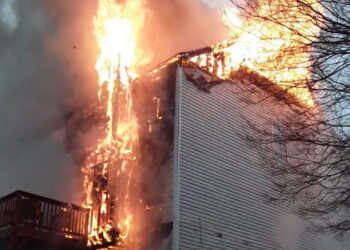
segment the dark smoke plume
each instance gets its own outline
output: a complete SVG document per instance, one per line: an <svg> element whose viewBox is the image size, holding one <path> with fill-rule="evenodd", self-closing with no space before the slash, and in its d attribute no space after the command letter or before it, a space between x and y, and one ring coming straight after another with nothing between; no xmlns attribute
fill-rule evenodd
<svg viewBox="0 0 350 250"><path fill-rule="evenodd" d="M98 51L93 33L93 18L96 13L97 1L72 0L2 0L0 4L0 111L1 118L0 129L0 154L1 160L0 195L19 189L69 201L79 202L81 195L80 168L65 151L63 143L64 133L62 126L65 122L65 115L73 110L87 106L96 101L97 85L97 76L94 66ZM142 67L143 72L178 52L206 46L222 39L225 30L221 23L221 13L207 6L198 0L147 0L146 8L147 13L143 30L142 49L152 57L151 63ZM80 145L78 140L70 150L73 155Z"/></svg>

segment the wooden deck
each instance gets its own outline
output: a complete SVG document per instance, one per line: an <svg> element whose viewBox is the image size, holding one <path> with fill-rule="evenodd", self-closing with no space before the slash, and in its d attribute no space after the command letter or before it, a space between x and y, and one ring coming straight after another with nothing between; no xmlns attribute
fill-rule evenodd
<svg viewBox="0 0 350 250"><path fill-rule="evenodd" d="M16 249L48 249L48 246L53 249L86 249L86 244L89 215L89 210L75 205L62 202L36 195L21 191L17 191L4 197L0 198L0 250L5 249L13 250ZM34 244L36 247L29 247Z"/></svg>

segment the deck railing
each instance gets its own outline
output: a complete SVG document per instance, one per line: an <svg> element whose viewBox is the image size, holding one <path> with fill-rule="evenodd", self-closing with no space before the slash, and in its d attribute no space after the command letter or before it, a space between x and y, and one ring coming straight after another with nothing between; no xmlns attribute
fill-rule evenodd
<svg viewBox="0 0 350 250"><path fill-rule="evenodd" d="M0 229L11 225L13 221L13 218L16 205L16 193L12 193L4 197L0 198Z"/></svg>
<svg viewBox="0 0 350 250"><path fill-rule="evenodd" d="M21 191L17 191L2 198L0 198L0 229L14 226L22 228L29 228L33 230L44 232L51 232L64 235L67 237L86 237L88 232L87 232L89 216L89 210L72 204L62 202L36 195Z"/></svg>

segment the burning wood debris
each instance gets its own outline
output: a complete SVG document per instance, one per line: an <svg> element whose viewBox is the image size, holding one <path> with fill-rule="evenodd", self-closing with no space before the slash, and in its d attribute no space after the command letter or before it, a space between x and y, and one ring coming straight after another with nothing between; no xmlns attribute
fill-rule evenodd
<svg viewBox="0 0 350 250"><path fill-rule="evenodd" d="M157 67L146 76L139 77L136 70L138 59L137 41L140 40L142 23L142 0L128 0L121 4L111 0L100 0L97 14L94 20L95 34L100 51L95 65L99 76L99 86L98 101L89 107L68 117L67 127L68 149L79 148L75 156L81 167L84 178L84 200L83 205L91 210L88 245L92 248L105 248L109 246L125 246L129 249L139 249L145 239L146 231L150 234L155 234L157 230L144 227L151 224L146 215L146 211L153 210L161 214L162 206L161 199L156 195L159 186L150 191L143 178L150 182L158 182L157 170L154 166L159 165L171 155L173 143L174 83L165 77L159 80L169 85L167 93L157 93L157 80L152 80L152 88L140 83L175 65L181 65L187 78L202 91L209 92L211 87L223 82L246 79L250 82L260 82L261 86L276 86L285 93L298 99L307 106L313 106L312 96L306 85L295 88L278 83L296 81L307 78L310 73L300 70L308 65L302 65L309 55L303 53L304 59L297 55L293 63L300 66L298 71L270 71L276 64L271 60L281 56L278 49L290 46L294 38L290 33L290 40L266 41L254 31L276 34L281 32L278 27L265 26L255 20L240 20L236 10L228 10L225 16L229 23L242 28L234 35L236 40L193 51L180 53ZM318 29L303 19L306 29ZM271 46L278 47L271 53ZM257 11L264 12L264 7Z"/></svg>

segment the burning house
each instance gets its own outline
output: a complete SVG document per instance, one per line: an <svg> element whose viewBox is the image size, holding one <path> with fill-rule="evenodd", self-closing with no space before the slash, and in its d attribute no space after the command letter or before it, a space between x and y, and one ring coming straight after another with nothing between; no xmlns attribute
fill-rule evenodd
<svg viewBox="0 0 350 250"><path fill-rule="evenodd" d="M268 127L272 130L288 113L293 112L290 106L296 103L295 96L282 90L274 84L268 85L255 73L243 68L239 69L230 80L222 80L212 73L215 67L193 61L188 58L200 58L204 60L211 56L211 50L207 49L177 55L175 63L163 67L172 81L171 86L165 86L166 91L175 91L175 101L168 100L174 107L170 109L163 103L159 115L164 118L170 110L174 110L173 126L165 126L173 131L173 150L160 166L160 178L164 183L163 201L161 217L163 237L160 249L326 249L349 249L349 244L335 240L328 236L317 236L307 230L307 222L292 214L292 207L273 205L266 202L264 195L272 192L270 181L264 172L259 150L244 139L243 135L249 132L247 121ZM163 80L165 74L157 72L152 76L155 82ZM299 105L309 105L310 101L299 101ZM271 96L271 100L265 101L266 96ZM158 79L157 74L163 75Z"/></svg>
<svg viewBox="0 0 350 250"><path fill-rule="evenodd" d="M210 47L195 51L181 53L162 64L148 75L140 78L135 85L135 96L141 90L143 98L136 98L135 108L142 111L140 126L142 130L142 159L141 164L145 169L143 188L143 197L148 205L145 217L152 218L148 225L159 228L152 234L144 233L150 241L146 247L140 249L322 249L349 249L348 243L338 241L329 236L318 236L306 230L309 223L292 214L292 207L267 203L264 196L272 192L270 181L263 170L260 149L252 146L242 135L249 133L248 123L259 124L274 130L277 124L295 110L291 106L296 105L301 109L314 105L314 101L300 98L292 92L287 92L282 88L270 82L260 75L245 68L240 68L226 80L218 77L215 69L221 68L201 61L210 62L212 57L221 58ZM274 145L275 150L280 150L281 145ZM267 102L266 96L271 97Z"/></svg>
<svg viewBox="0 0 350 250"><path fill-rule="evenodd" d="M76 238L85 245L73 246L82 249L142 249L146 250L169 249L287 249L348 250L350 245L327 236L317 236L307 231L307 222L292 214L292 207L266 203L263 196L272 192L270 181L264 172L259 149L252 146L243 136L248 130L247 122L275 129L279 122L297 109L317 107L317 101L302 80L310 76L305 63L310 55L303 50L293 57L283 57L282 51L296 40L292 35L273 27L261 25L254 20L239 20L235 12L226 12L230 21L242 28L230 41L198 50L180 53L145 74L138 74L137 67L141 60L148 57L137 47L142 31L142 1L136 0L116 2L112 0L100 0L94 22L94 31L100 52L97 56L98 92L93 103L68 114L65 118L66 146L76 164L80 166L83 179L83 197L82 208L68 204L46 205L44 201L32 202L22 198L5 197L0 204L0 227L22 226L26 223L16 221L16 201L27 202L33 211L29 217L35 232L46 223L37 218L53 207L54 213L46 216L49 218L72 212L72 218L81 213L79 222L71 218L68 225L47 222L66 239ZM259 30L277 37L282 33L288 38L267 41L244 30ZM302 19L304 28L317 34L318 30L307 17ZM283 145L275 145L277 150L283 150Z"/></svg>
<svg viewBox="0 0 350 250"><path fill-rule="evenodd" d="M60 246L68 243L68 249L177 249L292 249L342 250L349 249L349 244L335 240L328 236L317 236L307 231L307 222L293 215L289 207L265 203L264 194L271 192L271 185L261 166L258 149L252 147L241 135L247 132L246 120L272 127L280 120L282 110L287 113L296 97L284 91L277 93L282 88L267 84L262 76L243 68L225 80L217 76L214 70L220 68L214 64L201 63L201 59L210 62L212 57L220 59L221 54L215 54L213 48L205 48L200 50L182 53L161 64L154 70L134 81L130 95L134 101L133 108L138 138L134 150L135 158L129 155L126 159L133 163L134 172L123 177L122 160L101 154L81 153L89 162L100 163L87 166L83 171L89 179L85 179L91 199L90 205L85 209L20 192L23 212L18 223L20 229L31 224L35 233L48 234L52 227L60 230ZM88 108L67 117L67 131L75 131L79 126L82 131L105 130L104 124L110 122L95 104ZM5 211L15 211L15 195L0 200L0 222L6 222L11 217ZM52 218L65 212L71 215L68 225L56 227ZM39 211L46 216L37 216L34 210L23 208L33 203L32 199L40 205ZM267 92L275 94L270 101L250 103L266 96ZM124 204L129 204L129 216L123 217L125 212ZM47 242L42 246L32 249L51 249ZM72 143L78 138L68 133ZM27 249L25 243L29 242L22 238L23 249ZM107 170L103 171L103 164L110 164ZM83 220L74 222L74 217Z"/></svg>
<svg viewBox="0 0 350 250"><path fill-rule="evenodd" d="M244 121L274 127L284 117L293 112L290 105L297 105L298 109L318 107L305 81L311 74L308 70L309 53L306 49L292 50L296 55L284 56L286 49L300 42L294 34L273 25L266 26L256 20L240 20L235 11L227 11L227 17L234 26L241 27L232 40L198 50L178 54L146 74L139 75L137 69L147 57L137 45L142 35L142 1L127 1L121 5L110 0L100 0L94 21L96 38L100 49L96 64L99 80L98 100L83 112L70 127L71 135L82 130L78 137L69 137L74 146L72 153L81 165L84 178L84 206L92 211L89 222L88 246L94 248L104 248L108 246L125 247L129 249L259 249L348 249L346 245L330 239L319 239L305 231L306 224L290 212L290 208L269 205L264 202L263 195L270 192L271 187L261 167L260 152L252 147L240 136L247 126ZM316 34L320 29L305 15L298 20L303 23L301 32ZM267 93L271 94L273 100L255 105L247 105ZM270 34L276 40L267 40L246 29ZM299 13L292 7L293 18ZM265 14L266 8L262 8L257 10ZM133 18L139 13L141 18ZM88 122L83 117L89 117Z"/></svg>

